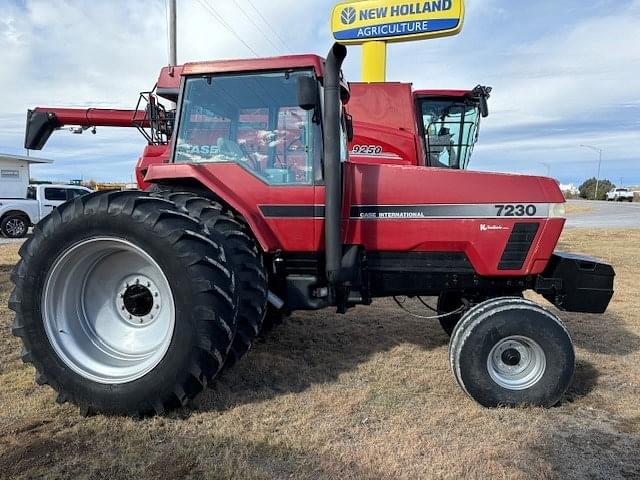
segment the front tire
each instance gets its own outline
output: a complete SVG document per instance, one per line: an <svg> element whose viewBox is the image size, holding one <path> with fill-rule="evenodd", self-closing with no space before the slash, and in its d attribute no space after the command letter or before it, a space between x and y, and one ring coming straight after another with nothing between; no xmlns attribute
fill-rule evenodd
<svg viewBox="0 0 640 480"><path fill-rule="evenodd" d="M22 359L36 368L36 382L48 384L57 391L59 402L69 401L79 406L83 414L96 413L134 415L160 414L190 402L221 369L233 339L235 326L233 274L221 246L209 238L196 220L179 211L174 203L139 192L102 192L79 198L56 209L35 228L33 236L20 250L21 259L11 276L15 286L9 306L17 314L11 331L23 341Z"/></svg>
<svg viewBox="0 0 640 480"><path fill-rule="evenodd" d="M30 223L29 219L23 215L15 214L11 214L4 217L0 223L0 230L5 237L10 238L23 238L27 236Z"/></svg>
<svg viewBox="0 0 640 480"><path fill-rule="evenodd" d="M575 368L575 354L572 341L566 328L554 314L533 302L519 298L503 297L482 303L469 310L454 330L449 350L451 368L458 383L469 396L485 407L528 405L550 407L558 403L571 383Z"/></svg>

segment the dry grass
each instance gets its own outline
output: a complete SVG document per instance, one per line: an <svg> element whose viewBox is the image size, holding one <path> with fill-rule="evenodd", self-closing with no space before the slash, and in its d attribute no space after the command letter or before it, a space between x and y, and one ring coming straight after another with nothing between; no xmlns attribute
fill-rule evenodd
<svg viewBox="0 0 640 480"><path fill-rule="evenodd" d="M5 306L9 292L9 271L16 258L17 246L0 245L0 477L107 478L171 478L184 476L218 478L373 478L638 478L640 474L640 303L638 269L640 265L640 231L569 231L563 238L561 248L600 256L613 262L617 270L617 293L608 313L604 316L564 314L577 346L578 368L575 382L562 405L552 409L482 409L466 397L456 385L447 366L447 339L436 324L409 319L388 302L377 302L371 309L357 308L344 318L328 312L298 313L257 346L244 361L227 373L190 408L166 417L138 421L121 418L80 418L75 407L55 405L50 388L34 386L33 370L19 361L19 342L8 334L12 316Z"/></svg>
<svg viewBox="0 0 640 480"><path fill-rule="evenodd" d="M590 206L586 205L566 204L565 208L566 210L566 214L568 215L572 215L588 213L592 211L594 209Z"/></svg>

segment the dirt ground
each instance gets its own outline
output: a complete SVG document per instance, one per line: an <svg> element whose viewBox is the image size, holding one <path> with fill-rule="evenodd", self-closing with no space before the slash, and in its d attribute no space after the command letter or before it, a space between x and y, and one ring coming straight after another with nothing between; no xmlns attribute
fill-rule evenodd
<svg viewBox="0 0 640 480"><path fill-rule="evenodd" d="M35 386L33 369L20 363L20 343L9 334L12 314L6 307L10 288L9 273L17 257L18 245L0 245L0 477L5 478L221 478L370 479L395 478L563 478L640 478L640 277L640 230L598 231L570 231L563 237L561 249L591 254L611 261L617 269L617 291L607 315L563 314L577 346L577 376L562 405L548 410L532 408L486 410L469 400L454 382L447 363L447 339L436 323L408 318L390 302L379 301L371 308L357 308L344 317L328 312L298 313L256 345L250 355L199 397L193 406L165 417L142 420L99 417L81 418L73 405L56 405L51 388Z"/></svg>

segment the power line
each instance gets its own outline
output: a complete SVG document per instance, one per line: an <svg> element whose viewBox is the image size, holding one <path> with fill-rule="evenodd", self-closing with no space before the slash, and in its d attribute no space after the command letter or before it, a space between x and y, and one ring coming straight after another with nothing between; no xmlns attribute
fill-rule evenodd
<svg viewBox="0 0 640 480"><path fill-rule="evenodd" d="M222 16L215 11L211 5L204 0L197 0L209 14L215 19L226 29L251 52L254 56L258 57L260 56L239 34L234 30L232 26L227 23Z"/></svg>
<svg viewBox="0 0 640 480"><path fill-rule="evenodd" d="M293 53L292 50L282 38L277 31L271 24L262 14L257 8L251 0L247 0L248 3L269 28L284 47L289 53Z"/></svg>
<svg viewBox="0 0 640 480"><path fill-rule="evenodd" d="M256 22L252 16L247 13L245 9L241 6L237 0L232 0L232 1L244 16L254 25L257 30L271 45L276 51L280 49L280 47L274 43L270 36L265 33L258 23Z"/></svg>

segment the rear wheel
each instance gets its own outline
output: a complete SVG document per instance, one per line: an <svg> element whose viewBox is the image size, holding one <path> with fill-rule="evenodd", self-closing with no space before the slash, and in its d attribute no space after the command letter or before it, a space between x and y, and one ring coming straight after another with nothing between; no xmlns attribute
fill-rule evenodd
<svg viewBox="0 0 640 480"><path fill-rule="evenodd" d="M24 238L27 234L30 222L28 218L23 215L17 214L10 214L5 216L0 223L0 230L5 237L12 238Z"/></svg>
<svg viewBox="0 0 640 480"><path fill-rule="evenodd" d="M237 301L237 331L226 361L226 366L230 367L247 354L262 327L267 307L267 278L261 254L255 241L250 235L247 227L237 219L233 212L216 202L188 192L165 190L156 187L154 194L173 202L185 212L198 219L208 232L215 234L224 247L229 262L235 272Z"/></svg>
<svg viewBox="0 0 640 480"><path fill-rule="evenodd" d="M470 309L455 328L449 348L450 363L456 380L468 395L485 407L530 405L551 407L561 400L573 377L575 366L575 353L569 333L560 320L553 313L530 301L514 297L503 297L485 302Z"/></svg>
<svg viewBox="0 0 640 480"><path fill-rule="evenodd" d="M222 366L233 339L235 329L233 275L222 247L206 235L197 220L179 211L175 204L137 192L108 192L86 196L58 208L35 228L33 237L20 250L21 260L11 276L16 286L9 305L17 313L12 332L23 341L22 359L36 367L38 383L51 385L58 393L58 402L70 401L80 406L82 412L139 415L158 413L186 404L216 375Z"/></svg>

